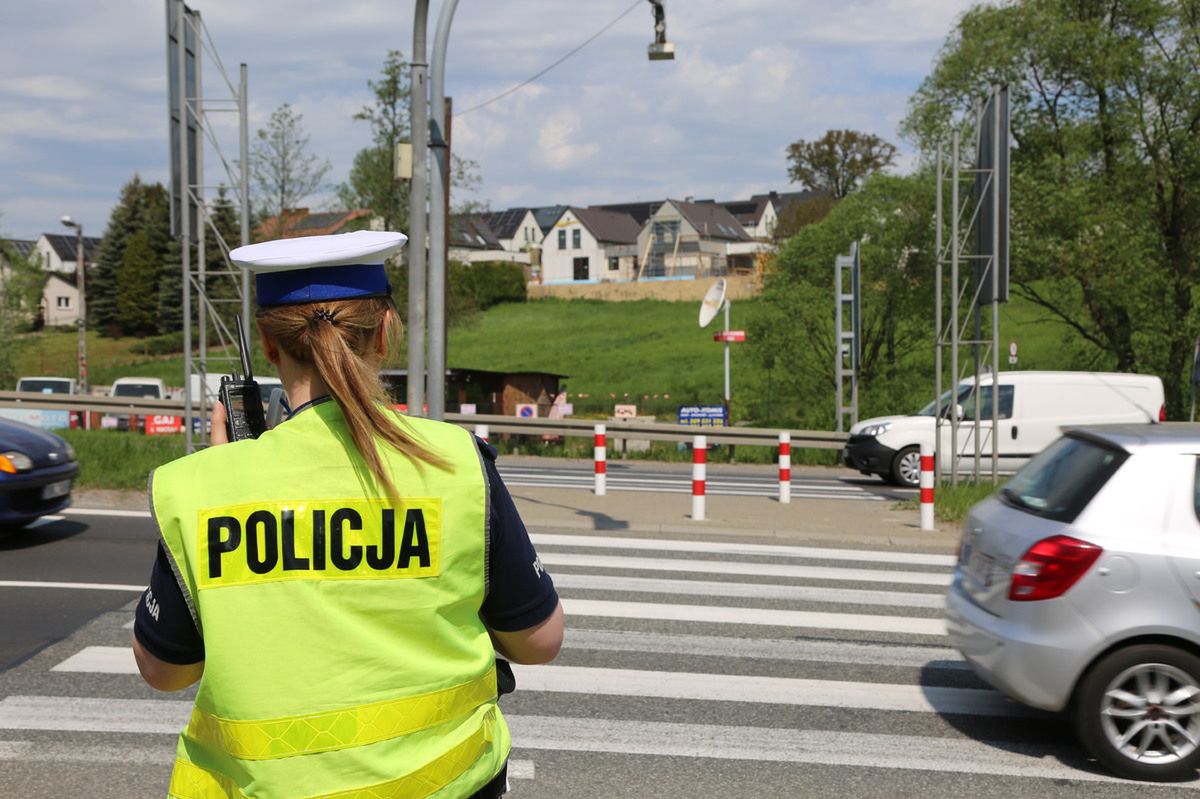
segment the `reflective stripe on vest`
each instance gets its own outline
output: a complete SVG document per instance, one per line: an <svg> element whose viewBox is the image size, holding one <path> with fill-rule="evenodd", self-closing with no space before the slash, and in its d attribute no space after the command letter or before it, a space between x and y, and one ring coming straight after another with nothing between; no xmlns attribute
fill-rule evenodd
<svg viewBox="0 0 1200 799"><path fill-rule="evenodd" d="M486 753L493 737L494 717L490 713L480 728L440 757L409 773L387 782L332 793L313 795L303 799L422 799L440 790L463 774ZM182 759L176 759L169 789L169 799L248 799L231 780Z"/></svg>
<svg viewBox="0 0 1200 799"><path fill-rule="evenodd" d="M223 750L234 757L246 760L262 760L317 753L368 744L404 735L465 715L496 696L495 670L489 670L477 679L443 690L332 711L266 720L226 720L194 707L187 732L190 736Z"/></svg>

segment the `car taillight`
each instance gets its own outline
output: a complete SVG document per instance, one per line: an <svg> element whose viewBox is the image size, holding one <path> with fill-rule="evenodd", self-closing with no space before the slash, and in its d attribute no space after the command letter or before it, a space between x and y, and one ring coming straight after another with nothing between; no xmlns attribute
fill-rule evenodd
<svg viewBox="0 0 1200 799"><path fill-rule="evenodd" d="M1158 422L1166 422L1167 420L1165 404L1160 405L1160 409L1158 417Z"/></svg>
<svg viewBox="0 0 1200 799"><path fill-rule="evenodd" d="M1011 601L1031 601L1055 598L1065 593L1081 578L1104 551L1101 547L1068 536L1058 535L1039 541L1027 550L1013 568L1008 596Z"/></svg>

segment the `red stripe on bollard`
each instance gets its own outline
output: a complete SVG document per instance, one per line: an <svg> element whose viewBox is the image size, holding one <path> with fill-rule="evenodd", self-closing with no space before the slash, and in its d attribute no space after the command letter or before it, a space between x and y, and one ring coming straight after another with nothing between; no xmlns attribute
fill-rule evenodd
<svg viewBox="0 0 1200 799"><path fill-rule="evenodd" d="M779 471L779 481L786 482L790 481L790 469L782 468Z"/></svg>
<svg viewBox="0 0 1200 799"><path fill-rule="evenodd" d="M606 461L595 461L595 474L602 474L606 473Z"/></svg>
<svg viewBox="0 0 1200 799"><path fill-rule="evenodd" d="M704 496L706 493L705 485L706 481L702 480L692 480L692 492L693 496Z"/></svg>
<svg viewBox="0 0 1200 799"><path fill-rule="evenodd" d="M707 449L693 449L693 463L698 464L705 464L707 460Z"/></svg>
<svg viewBox="0 0 1200 799"><path fill-rule="evenodd" d="M789 442L781 442L779 445L779 455L790 455L791 447Z"/></svg>
<svg viewBox="0 0 1200 799"><path fill-rule="evenodd" d="M920 456L920 469L923 471L933 471L934 467L934 458L932 455L926 456Z"/></svg>
<svg viewBox="0 0 1200 799"><path fill-rule="evenodd" d="M934 503L934 488L920 488L920 503Z"/></svg>
<svg viewBox="0 0 1200 799"><path fill-rule="evenodd" d="M594 446L599 447L606 447L606 434L596 434L594 437Z"/></svg>

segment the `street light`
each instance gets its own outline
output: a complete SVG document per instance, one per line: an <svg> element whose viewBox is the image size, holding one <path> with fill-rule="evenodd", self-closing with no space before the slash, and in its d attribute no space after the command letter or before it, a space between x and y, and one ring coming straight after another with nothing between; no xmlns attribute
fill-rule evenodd
<svg viewBox="0 0 1200 799"><path fill-rule="evenodd" d="M76 266L77 286L79 295L78 314L78 370L77 391L81 394L88 394L86 342L86 296L83 225L74 221L70 216L63 216L60 221L64 226L75 229L77 234L77 253Z"/></svg>
<svg viewBox="0 0 1200 799"><path fill-rule="evenodd" d="M655 41L648 46L648 59L653 60L673 60L675 56L675 44L666 40L666 32L665 11L663 0L649 0L653 8L655 37Z"/></svg>

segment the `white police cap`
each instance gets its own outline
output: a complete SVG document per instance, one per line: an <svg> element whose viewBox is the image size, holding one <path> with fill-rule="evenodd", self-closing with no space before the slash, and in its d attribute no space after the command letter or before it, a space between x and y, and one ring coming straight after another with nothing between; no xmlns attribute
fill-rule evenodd
<svg viewBox="0 0 1200 799"><path fill-rule="evenodd" d="M234 264L247 269L255 275L258 305L264 307L333 300L389 296L390 290L383 264L388 257L401 249L408 239L402 232L357 231L352 233L282 239L244 246L231 250L230 257Z"/></svg>

